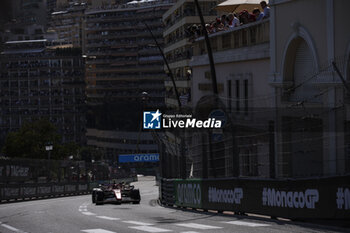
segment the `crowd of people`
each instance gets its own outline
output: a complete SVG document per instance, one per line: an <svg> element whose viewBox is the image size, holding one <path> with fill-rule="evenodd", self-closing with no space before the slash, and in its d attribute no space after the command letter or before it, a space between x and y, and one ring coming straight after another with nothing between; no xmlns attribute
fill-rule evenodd
<svg viewBox="0 0 350 233"><path fill-rule="evenodd" d="M218 17L212 22L205 25L208 34L216 33L216 32L228 30L228 29L238 27L242 25L266 19L270 17L270 9L266 1L260 1L260 5L263 10L261 12L259 8L254 8L251 13L247 10L243 10L239 13L233 12L228 14L224 14L220 17ZM190 38L197 38L204 35L203 34L202 26L194 24L188 27L186 32Z"/></svg>

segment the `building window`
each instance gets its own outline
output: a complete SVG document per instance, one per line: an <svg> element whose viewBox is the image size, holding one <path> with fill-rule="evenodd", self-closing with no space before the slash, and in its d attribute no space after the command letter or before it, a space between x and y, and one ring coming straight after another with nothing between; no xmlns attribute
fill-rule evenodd
<svg viewBox="0 0 350 233"><path fill-rule="evenodd" d="M228 80L227 85L228 89L227 94L228 92L228 111L231 112L232 108L231 104L232 98L232 81L230 80Z"/></svg>
<svg viewBox="0 0 350 233"><path fill-rule="evenodd" d="M240 110L240 80L236 80L236 111L239 112Z"/></svg>
<svg viewBox="0 0 350 233"><path fill-rule="evenodd" d="M311 48L305 40L299 37L293 40L292 40L288 47L284 62L283 81L287 84L285 89L284 96L284 100L295 102L305 101L310 102L318 103L322 102L322 98L317 94L319 94L319 90L310 79L316 80L314 78L317 73L316 68L316 59L314 56Z"/></svg>
<svg viewBox="0 0 350 233"><path fill-rule="evenodd" d="M211 72L210 71L206 71L205 74L205 78L210 80L211 78Z"/></svg>
<svg viewBox="0 0 350 233"><path fill-rule="evenodd" d="M244 107L245 115L248 115L248 80L246 80L248 79L244 80Z"/></svg>

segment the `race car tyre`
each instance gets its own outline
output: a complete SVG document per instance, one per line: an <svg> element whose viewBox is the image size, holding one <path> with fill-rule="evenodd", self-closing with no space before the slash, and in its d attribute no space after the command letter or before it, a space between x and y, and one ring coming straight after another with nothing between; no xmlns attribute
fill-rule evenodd
<svg viewBox="0 0 350 233"><path fill-rule="evenodd" d="M133 204L140 204L140 201L134 201Z"/></svg>
<svg viewBox="0 0 350 233"><path fill-rule="evenodd" d="M94 191L92 194L92 203L95 203L96 201L96 195Z"/></svg>
<svg viewBox="0 0 350 233"><path fill-rule="evenodd" d="M103 198L104 200L103 193L101 192L97 192L95 195L95 204L98 205L102 205L103 203Z"/></svg>
<svg viewBox="0 0 350 233"><path fill-rule="evenodd" d="M96 200L95 205L103 205L105 203L98 201L97 202Z"/></svg>

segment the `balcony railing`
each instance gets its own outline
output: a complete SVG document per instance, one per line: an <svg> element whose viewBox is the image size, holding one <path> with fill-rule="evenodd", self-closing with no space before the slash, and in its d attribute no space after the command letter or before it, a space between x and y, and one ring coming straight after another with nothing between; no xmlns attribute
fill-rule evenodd
<svg viewBox="0 0 350 233"><path fill-rule="evenodd" d="M269 25L270 27L269 19L261 21L247 24L238 27L215 33L209 35L213 52L221 51L230 49L234 49L243 47L252 46L257 44L266 43L270 41L269 34ZM195 40L194 49L194 56L202 55L207 53L204 37L201 37Z"/></svg>
<svg viewBox="0 0 350 233"><path fill-rule="evenodd" d="M176 15L173 20L167 23L164 29L165 30L169 29L170 27L174 25L180 21L184 18L186 17L199 16L197 12L193 11L189 11L191 12L185 12L181 14ZM217 16L217 12L216 11L213 11L209 12L202 12L203 16Z"/></svg>

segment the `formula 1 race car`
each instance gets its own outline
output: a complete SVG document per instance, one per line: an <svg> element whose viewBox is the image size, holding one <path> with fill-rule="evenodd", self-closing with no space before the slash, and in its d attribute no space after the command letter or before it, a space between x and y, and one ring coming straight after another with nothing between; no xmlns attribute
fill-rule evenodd
<svg viewBox="0 0 350 233"><path fill-rule="evenodd" d="M114 184L102 185L98 188L94 188L92 192L92 202L96 204L97 205L101 205L107 203L114 203L119 204L127 202L131 202L134 204L139 204L141 199L139 189L135 189L133 185L125 184L120 184L122 183L118 184Z"/></svg>

